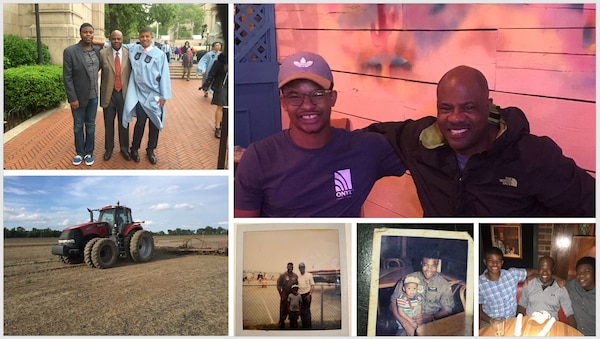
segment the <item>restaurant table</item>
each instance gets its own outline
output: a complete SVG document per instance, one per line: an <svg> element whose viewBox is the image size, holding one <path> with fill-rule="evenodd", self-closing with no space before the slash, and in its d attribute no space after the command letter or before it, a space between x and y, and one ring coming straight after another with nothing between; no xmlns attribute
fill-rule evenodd
<svg viewBox="0 0 600 339"><path fill-rule="evenodd" d="M558 320L555 321L547 336L558 336L562 337L569 336L584 336L581 332L565 323ZM539 324L529 316L523 316L522 329L521 336L536 336L543 328L547 321ZM513 337L517 318L513 317L506 320L505 325L504 336L508 336ZM487 326L479 330L479 336L496 336L492 326Z"/></svg>
<svg viewBox="0 0 600 339"><path fill-rule="evenodd" d="M473 336L473 319L467 323L465 312L461 312L422 325L417 328L417 336Z"/></svg>
<svg viewBox="0 0 600 339"><path fill-rule="evenodd" d="M405 276L414 271L405 267L393 267L389 268L380 268L379 277L379 288L385 288L394 287L399 280Z"/></svg>

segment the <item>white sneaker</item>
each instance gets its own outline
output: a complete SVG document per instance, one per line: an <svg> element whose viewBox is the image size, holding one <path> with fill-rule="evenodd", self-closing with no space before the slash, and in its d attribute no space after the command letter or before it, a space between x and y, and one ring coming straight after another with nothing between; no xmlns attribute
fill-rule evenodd
<svg viewBox="0 0 600 339"><path fill-rule="evenodd" d="M94 162L94 159L92 155L90 154L86 155L85 154L84 161L85 159L85 163L87 166L91 166Z"/></svg>
<svg viewBox="0 0 600 339"><path fill-rule="evenodd" d="M72 163L72 164L78 166L76 165L80 165L83 159L80 155L77 155L73 158Z"/></svg>

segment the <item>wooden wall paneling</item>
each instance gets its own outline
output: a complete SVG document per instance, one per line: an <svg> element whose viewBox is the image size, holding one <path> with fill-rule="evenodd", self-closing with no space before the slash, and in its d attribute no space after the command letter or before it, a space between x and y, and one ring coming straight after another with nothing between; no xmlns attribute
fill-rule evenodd
<svg viewBox="0 0 600 339"><path fill-rule="evenodd" d="M485 29L508 28L551 28L595 26L595 4L389 4L275 4L279 15L276 27L287 28L349 28L361 30L379 28L443 30L452 29ZM388 27L381 27L385 23Z"/></svg>
<svg viewBox="0 0 600 339"><path fill-rule="evenodd" d="M551 29L498 29L498 51L510 51L558 53L572 54L595 55L595 41L588 39L589 31L584 28L555 28Z"/></svg>
<svg viewBox="0 0 600 339"><path fill-rule="evenodd" d="M594 102L596 93L595 84L595 77L592 73L558 72L550 70L505 68L497 70L496 85L496 90L517 93L545 96L556 98L582 100Z"/></svg>
<svg viewBox="0 0 600 339"><path fill-rule="evenodd" d="M368 77L360 75L334 72L335 88L338 92L338 98L334 110L341 113L349 115L351 121L355 117L365 118L372 122L387 121L402 121L408 119L415 119L427 115L436 114L435 101L436 85L425 83Z"/></svg>
<svg viewBox="0 0 600 339"><path fill-rule="evenodd" d="M568 275L571 253L573 235L576 231L576 225L572 224L555 224L553 234L551 256L555 261L555 274L561 277L566 278Z"/></svg>
<svg viewBox="0 0 600 339"><path fill-rule="evenodd" d="M404 29L487 29L510 28L550 28L595 26L595 6L591 4L581 4L573 6L573 4L417 4L403 5Z"/></svg>
<svg viewBox="0 0 600 339"><path fill-rule="evenodd" d="M401 31L387 32L385 37L366 31L311 30L277 29L278 55L280 59L299 50L313 51L323 56L334 70L383 77L388 77L427 82L436 82L450 69L459 65L469 65L482 71L491 84L495 83L496 47L496 33L491 31L431 32L415 32Z"/></svg>
<svg viewBox="0 0 600 339"><path fill-rule="evenodd" d="M496 76L495 90L552 97L591 101L595 101L596 85L595 55L578 55L543 53L498 52L498 66Z"/></svg>
<svg viewBox="0 0 600 339"><path fill-rule="evenodd" d="M578 260L585 256L588 256L591 249L595 246L596 240L594 236L573 236L572 241L571 247L572 251L569 264L568 274L568 278L571 279L575 278L576 274L576 264Z"/></svg>
<svg viewBox="0 0 600 339"><path fill-rule="evenodd" d="M373 22L377 20L377 5L373 4L276 4L276 11L283 13L276 18L277 27L281 28L326 29L354 29L358 30L371 29ZM399 28L402 26L397 24L395 27ZM399 8L399 5L394 6Z"/></svg>
<svg viewBox="0 0 600 339"><path fill-rule="evenodd" d="M494 102L502 107L513 106L519 107L526 115L530 124L530 129L532 134L551 137L562 149L565 155L574 159L580 167L589 170L596 170L596 104L583 102L537 97L506 93L491 92L490 96L494 99Z"/></svg>

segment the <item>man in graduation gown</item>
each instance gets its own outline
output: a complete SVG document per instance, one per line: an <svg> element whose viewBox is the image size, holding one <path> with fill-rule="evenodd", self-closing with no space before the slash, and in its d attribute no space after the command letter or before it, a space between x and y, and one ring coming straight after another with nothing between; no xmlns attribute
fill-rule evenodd
<svg viewBox="0 0 600 339"><path fill-rule="evenodd" d="M134 128L133 142L130 151L131 158L136 162L140 161L138 150L140 146L145 127L146 120L150 119L148 142L146 151L149 161L153 164L157 164L157 158L154 152L157 146L159 133L163 128L166 112L165 101L172 98L171 91L170 76L167 57L161 50L152 46L153 35L151 29L147 27L141 29L139 33L139 44L128 44L123 46L129 49L129 59L132 67L130 81L130 85L125 101L123 113L123 126L127 126L135 115L137 119Z"/></svg>

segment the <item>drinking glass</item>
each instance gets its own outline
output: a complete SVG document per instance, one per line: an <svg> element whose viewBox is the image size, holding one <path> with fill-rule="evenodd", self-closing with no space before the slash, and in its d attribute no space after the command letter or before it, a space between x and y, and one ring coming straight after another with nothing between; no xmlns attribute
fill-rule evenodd
<svg viewBox="0 0 600 339"><path fill-rule="evenodd" d="M505 318L492 318L491 321L491 325L494 331L496 337L497 336L504 336Z"/></svg>

